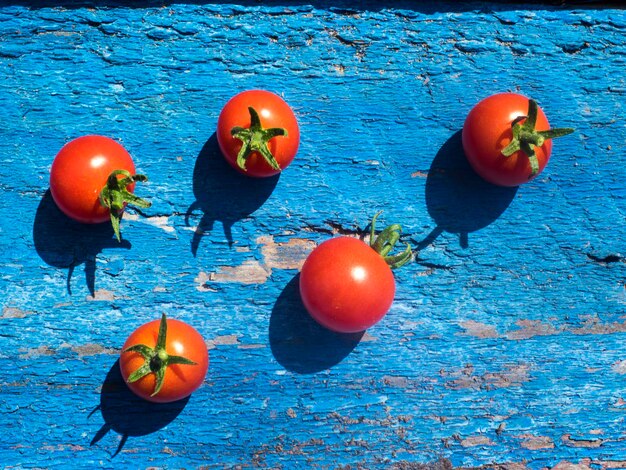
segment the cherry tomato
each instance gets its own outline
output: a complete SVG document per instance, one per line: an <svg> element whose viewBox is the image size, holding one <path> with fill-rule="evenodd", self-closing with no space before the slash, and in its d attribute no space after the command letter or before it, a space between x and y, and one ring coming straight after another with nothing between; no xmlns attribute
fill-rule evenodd
<svg viewBox="0 0 626 470"><path fill-rule="evenodd" d="M107 137L96 135L87 135L75 139L63 146L56 156L52 164L50 176L50 191L57 206L69 217L82 223L100 223L111 220L119 240L119 219L127 203L142 207L149 207L150 203L133 195L135 181L146 181L145 175L135 175L135 168L132 158L122 145Z"/></svg>
<svg viewBox="0 0 626 470"><path fill-rule="evenodd" d="M487 181L500 186L517 186L531 180L543 171L549 160L552 148L552 139L573 132L573 129L551 129L545 114L534 101L515 93L500 93L488 97L479 102L470 112L465 121L462 132L462 143L467 159L476 172Z"/></svg>
<svg viewBox="0 0 626 470"><path fill-rule="evenodd" d="M295 115L287 103L276 94L263 90L249 90L238 94L229 100L220 113L217 125L217 140L222 153L228 163L234 168L244 174L254 177L267 177L277 174L288 166L294 158L298 150L300 135L299 128Z"/></svg>
<svg viewBox="0 0 626 470"><path fill-rule="evenodd" d="M207 372L209 359L207 347L203 338L193 327L179 320L167 319L164 314L161 319L144 324L132 333L123 345L120 360L121 374L131 390L137 395L149 401L161 403L176 401L185 398L195 391L203 382Z"/></svg>
<svg viewBox="0 0 626 470"><path fill-rule="evenodd" d="M382 234L369 245L356 238L345 236L336 237L323 242L310 253L303 266L300 275L300 293L305 308L314 319L323 326L331 330L342 333L353 333L363 331L380 321L391 307L395 293L395 281L391 267L399 267L410 260L412 254L409 246L404 253L394 256L386 256L399 237L400 226L394 225L384 230ZM372 223L372 234L375 221L375 217Z"/></svg>

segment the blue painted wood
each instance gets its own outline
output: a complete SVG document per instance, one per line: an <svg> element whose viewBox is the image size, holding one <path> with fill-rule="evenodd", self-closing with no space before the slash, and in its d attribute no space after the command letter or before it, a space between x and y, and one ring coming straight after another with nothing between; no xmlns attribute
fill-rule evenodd
<svg viewBox="0 0 626 470"><path fill-rule="evenodd" d="M165 4L34 2L12 0L0 6L0 173L2 222L0 408L0 462L7 468L146 468L296 467L440 468L502 465L506 468L610 468L626 466L624 432L626 356L622 346L625 332L624 115L625 16L622 10L594 6L485 3L401 4L307 2ZM420 250L415 264L398 271L395 305L385 319L363 335L338 337L310 321L297 295L297 271L312 246L337 233L355 234L382 207L384 222L401 221L407 239ZM463 157L458 134L469 108L488 93L515 89L536 99L555 125L576 127L576 134L555 141L553 159L540 178L517 189L495 189L475 177ZM117 245L107 227L83 227L64 218L48 196L48 173L54 155L67 140L90 132L119 138L151 181L137 190L154 202L142 215L130 210L123 219L124 242ZM192 323L206 338L212 359L205 384L186 402L158 407L138 402L125 388L115 367L120 347L133 328L164 313ZM293 107L301 124L302 142L297 160L277 179L253 182L235 174L220 160L214 137L217 114L231 95L254 86L279 92Z"/></svg>

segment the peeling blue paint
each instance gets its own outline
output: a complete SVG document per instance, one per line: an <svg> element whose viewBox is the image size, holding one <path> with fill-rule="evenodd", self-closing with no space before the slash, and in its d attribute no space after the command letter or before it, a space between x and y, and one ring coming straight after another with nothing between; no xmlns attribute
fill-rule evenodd
<svg viewBox="0 0 626 470"><path fill-rule="evenodd" d="M399 2L393 5L314 2L164 3L37 1L11 0L0 5L0 196L2 247L0 334L0 411L4 428L0 440L0 463L9 468L66 468L68 461L81 468L171 467L398 468L427 463L432 468L522 465L533 469L580 464L584 468L624 466L626 293L625 232L624 19L623 10L589 5L549 6L535 4ZM331 335L309 320L297 295L297 268L309 246L338 233L357 233L381 207L385 221L402 223L406 240L420 250L415 263L396 272L398 285L395 306L381 323L357 338ZM89 132L119 138L151 180L141 189L154 203L143 215L129 211L123 221L124 243L118 244L107 227L85 227L65 219L48 196L48 173L53 157L66 141ZM469 108L488 94L509 89L535 97L555 126L576 128L576 133L555 142L552 161L537 180L516 189L493 188L474 175L462 156L458 135ZM188 401L155 409L131 398L116 370L117 353L130 331L164 312L194 324L210 345L211 362L206 382ZM303 137L297 160L277 179L257 183L235 174L220 160L213 135L220 108L232 95L247 88L266 88L281 94L296 112Z"/></svg>

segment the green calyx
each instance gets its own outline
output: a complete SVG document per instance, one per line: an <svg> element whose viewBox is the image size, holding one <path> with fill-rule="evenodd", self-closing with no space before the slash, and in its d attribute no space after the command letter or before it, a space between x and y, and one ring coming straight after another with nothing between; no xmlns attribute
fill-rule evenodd
<svg viewBox="0 0 626 470"><path fill-rule="evenodd" d="M196 365L196 363L184 357L180 356L169 355L166 351L167 322L165 313L163 314L160 323L156 346L153 348L143 344L133 345L122 352L138 352L145 360L144 364L128 376L127 383L133 383L150 374L155 374L156 379L155 388L151 396L157 395L163 386L166 371L168 366L176 364L192 365Z"/></svg>
<svg viewBox="0 0 626 470"><path fill-rule="evenodd" d="M501 152L506 158L521 150L528 157L531 168L531 173L529 179L533 178L539 171L539 164L534 147L541 147L547 139L552 139L564 136L574 132L574 128L561 128L551 129L544 131L537 131L535 127L538 113L538 104L530 98L529 103L527 116L520 116L513 121L512 126L513 139Z"/></svg>
<svg viewBox="0 0 626 470"><path fill-rule="evenodd" d="M268 142L273 138L279 136L288 136L287 130L282 128L274 128L264 129L261 124L259 116L256 110L252 107L248 107L251 120L250 128L245 128L237 126L231 129L231 135L242 142L242 147L238 153L236 162L239 168L246 171L246 163L251 154L256 152L262 156L265 160L274 170L281 171L280 166L268 146Z"/></svg>
<svg viewBox="0 0 626 470"><path fill-rule="evenodd" d="M381 255L387 264L393 269L399 268L412 260L413 253L409 244L406 245L406 249L401 254L393 255L388 254L393 250L400 237L402 229L399 224L393 224L385 228L380 234L376 235L375 230L376 220L382 211L378 211L374 216L370 225L370 245L377 253Z"/></svg>
<svg viewBox="0 0 626 470"><path fill-rule="evenodd" d="M106 186L102 190L99 197L101 205L109 209L111 221L117 240L121 242L120 223L124 208L128 204L141 208L148 208L152 205L150 202L134 195L126 187L136 182L145 182L149 179L144 175L138 174L132 175L126 170L115 170L109 175ZM120 174L124 178L117 178Z"/></svg>

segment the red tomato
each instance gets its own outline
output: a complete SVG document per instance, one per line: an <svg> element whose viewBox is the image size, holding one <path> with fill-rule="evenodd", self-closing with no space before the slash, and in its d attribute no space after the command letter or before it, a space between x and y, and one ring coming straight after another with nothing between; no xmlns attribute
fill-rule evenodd
<svg viewBox="0 0 626 470"><path fill-rule="evenodd" d="M203 338L193 327L179 320L166 319L164 314L161 319L144 324L132 333L123 345L120 360L121 374L131 390L137 395L149 401L161 403L176 401L188 396L203 383L208 367L208 350Z"/></svg>
<svg viewBox="0 0 626 470"><path fill-rule="evenodd" d="M142 207L150 207L148 202L138 198L132 194L136 181L146 181L146 177L142 175L135 175L135 168L132 158L120 144L107 137L96 135L90 135L77 138L64 145L53 161L50 177L50 190L55 203L68 217L83 223L101 223L111 219L119 239L119 219L127 202ZM107 197L110 201L102 201L101 196L105 187L109 190Z"/></svg>
<svg viewBox="0 0 626 470"><path fill-rule="evenodd" d="M462 132L462 144L469 163L480 176L491 183L502 186L517 186L534 178L544 169L551 155L552 143L550 139L571 133L573 129L551 129L544 112L532 100L515 93L500 93L488 97L479 102L470 112L465 121Z"/></svg>
<svg viewBox="0 0 626 470"><path fill-rule="evenodd" d="M298 150L300 135L299 128L295 115L287 103L276 94L263 90L249 90L238 94L229 100L220 113L217 125L217 140L223 156L232 167L247 175L255 177L267 177L277 174L288 166L294 158Z"/></svg>
<svg viewBox="0 0 626 470"><path fill-rule="evenodd" d="M356 238L344 236L330 239L322 243L312 251L305 261L300 274L299 288L303 304L311 316L324 327L340 333L354 333L363 331L380 321L388 311L393 301L395 293L395 280L391 270L402 266L411 260L413 254L409 244L402 253L394 255L390 254L400 237L401 227L397 224L389 225L377 236L374 229L379 212L371 220L369 245Z"/></svg>
<svg viewBox="0 0 626 470"><path fill-rule="evenodd" d="M314 249L305 261L300 274L300 293L305 307L312 317L323 326L336 332L349 333L364 331L382 319L392 305L395 293L395 281L392 271L381 255L359 239L344 236L327 240Z"/></svg>

